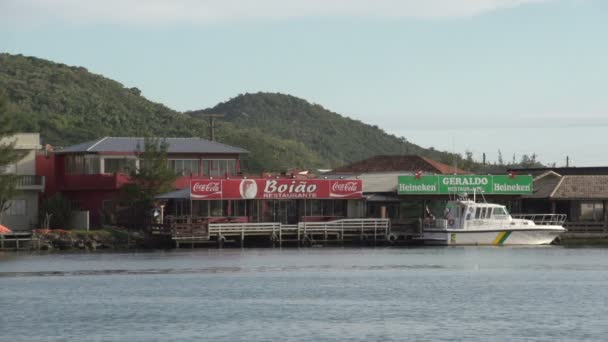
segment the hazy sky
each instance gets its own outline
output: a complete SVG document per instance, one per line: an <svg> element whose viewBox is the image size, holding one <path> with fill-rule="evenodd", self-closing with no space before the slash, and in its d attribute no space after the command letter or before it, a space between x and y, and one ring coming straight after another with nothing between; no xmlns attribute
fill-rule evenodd
<svg viewBox="0 0 608 342"><path fill-rule="evenodd" d="M477 159L486 151L489 160L495 160L499 148L506 159L535 151L543 162L563 164L568 154L575 165L608 165L608 0L192 0L113 0L95 1L73 0L0 0L0 51L35 56L72 65L78 65L141 90L146 97L179 110L207 108L244 92L266 91L288 93L322 105L330 110L376 125L421 145L460 152L471 149Z"/></svg>

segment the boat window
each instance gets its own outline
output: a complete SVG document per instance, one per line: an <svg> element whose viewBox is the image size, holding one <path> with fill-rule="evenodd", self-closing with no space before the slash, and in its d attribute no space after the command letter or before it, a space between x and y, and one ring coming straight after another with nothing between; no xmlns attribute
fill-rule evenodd
<svg viewBox="0 0 608 342"><path fill-rule="evenodd" d="M501 216L508 215L505 209L501 207L497 207L493 209L493 215L496 216Z"/></svg>
<svg viewBox="0 0 608 342"><path fill-rule="evenodd" d="M483 219L486 217L486 213L487 209L486 207L483 207L480 215L480 218Z"/></svg>
<svg viewBox="0 0 608 342"><path fill-rule="evenodd" d="M487 208L486 217L488 219L490 219L491 218L492 210L491 208Z"/></svg>
<svg viewBox="0 0 608 342"><path fill-rule="evenodd" d="M468 207L467 209L466 220L471 220L474 213L475 209L471 207Z"/></svg>
<svg viewBox="0 0 608 342"><path fill-rule="evenodd" d="M479 219L481 214L481 208L476 208L475 217L475 219Z"/></svg>

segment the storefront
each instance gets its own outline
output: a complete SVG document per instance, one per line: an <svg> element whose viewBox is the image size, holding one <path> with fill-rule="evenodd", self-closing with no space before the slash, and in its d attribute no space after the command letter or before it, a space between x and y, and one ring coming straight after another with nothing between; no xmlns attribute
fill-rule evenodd
<svg viewBox="0 0 608 342"><path fill-rule="evenodd" d="M189 188L160 198L169 200L167 214L179 216L187 215L208 218L210 222L280 222L284 224L293 224L304 221L309 222L328 221L344 218L356 218L364 216L361 179L304 179L282 178L241 178L237 179L192 179Z"/></svg>
<svg viewBox="0 0 608 342"><path fill-rule="evenodd" d="M401 174L376 174L360 175L364 182L364 194L366 199L367 217L390 218L393 226L416 227L420 219L431 215L437 217L441 216L447 201L465 195L473 199L506 205L511 210L516 212L520 211L518 199L527 194L531 194L533 190L533 177L525 175L425 175L421 173Z"/></svg>

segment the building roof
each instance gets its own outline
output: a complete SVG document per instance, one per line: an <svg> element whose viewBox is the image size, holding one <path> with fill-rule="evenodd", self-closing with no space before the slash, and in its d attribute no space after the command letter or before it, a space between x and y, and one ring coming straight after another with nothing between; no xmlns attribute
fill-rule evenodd
<svg viewBox="0 0 608 342"><path fill-rule="evenodd" d="M516 168L512 169L512 170L522 174L528 174L539 175L544 173L548 171L552 171L564 176L571 175L608 175L608 166L598 166L594 167L557 167L535 168Z"/></svg>
<svg viewBox="0 0 608 342"><path fill-rule="evenodd" d="M528 198L549 198L564 177L554 172L550 171L542 174L534 178L533 189L533 193L524 197Z"/></svg>
<svg viewBox="0 0 608 342"><path fill-rule="evenodd" d="M608 175L571 175L569 176L564 176L551 195L551 198L556 199L608 199Z"/></svg>
<svg viewBox="0 0 608 342"><path fill-rule="evenodd" d="M433 160L429 158L415 155L379 155L367 159L355 162L351 164L339 167L329 173L343 173L341 174L351 173L390 172L415 172L419 171L437 174L467 174L468 172Z"/></svg>
<svg viewBox="0 0 608 342"><path fill-rule="evenodd" d="M134 153L139 147L143 149L144 143L144 137L105 137L98 139L70 146L55 153L61 154L70 153ZM204 153L227 154L234 154L249 153L247 150L240 148L200 138L192 137L194 138L165 138L169 145L168 149L168 153Z"/></svg>
<svg viewBox="0 0 608 342"><path fill-rule="evenodd" d="M539 176L534 179L534 193L530 195L526 195L525 198L534 198L538 199L543 198L547 199L564 200L608 199L608 175L567 175L563 176L553 172L548 172Z"/></svg>

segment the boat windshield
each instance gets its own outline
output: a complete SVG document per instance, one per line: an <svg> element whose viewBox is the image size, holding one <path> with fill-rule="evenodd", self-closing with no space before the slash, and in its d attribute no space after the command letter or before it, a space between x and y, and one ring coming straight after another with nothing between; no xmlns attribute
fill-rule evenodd
<svg viewBox="0 0 608 342"><path fill-rule="evenodd" d="M508 215L508 213L504 207L497 207L493 209L493 216L504 216Z"/></svg>

